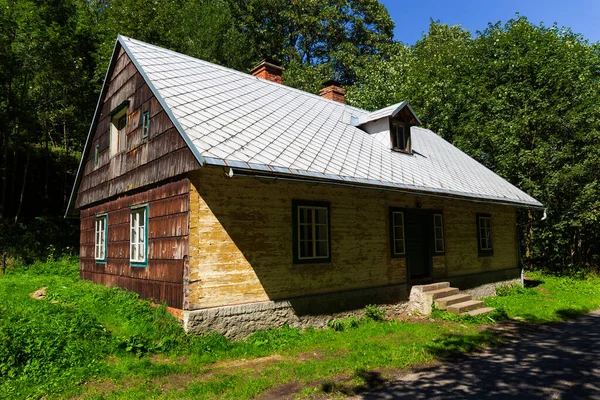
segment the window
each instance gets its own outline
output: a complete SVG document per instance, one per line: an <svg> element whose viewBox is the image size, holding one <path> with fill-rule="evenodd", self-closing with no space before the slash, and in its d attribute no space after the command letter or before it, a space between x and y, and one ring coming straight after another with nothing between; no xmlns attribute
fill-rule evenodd
<svg viewBox="0 0 600 400"><path fill-rule="evenodd" d="M94 154L94 167L95 169L98 165L99 159L99 147L98 143L95 147Z"/></svg>
<svg viewBox="0 0 600 400"><path fill-rule="evenodd" d="M444 245L443 219L441 214L433 213L434 231L434 247L435 253L439 254L443 254L445 250Z"/></svg>
<svg viewBox="0 0 600 400"><path fill-rule="evenodd" d="M390 208L390 228L391 250L391 257L400 257L405 255L405 247L404 224L404 212L397 209Z"/></svg>
<svg viewBox="0 0 600 400"><path fill-rule="evenodd" d="M126 102L118 107L113 112L111 119L110 132L110 152L111 156L113 156L120 152L124 151L126 148L126 137L127 115L127 104Z"/></svg>
<svg viewBox="0 0 600 400"><path fill-rule="evenodd" d="M107 233L107 222L108 218L107 214L96 215L95 228L95 261L101 263L106 262Z"/></svg>
<svg viewBox="0 0 600 400"><path fill-rule="evenodd" d="M493 254L492 240L491 221L491 215L487 214L477 214L477 226L478 246L479 254L480 256L491 255Z"/></svg>
<svg viewBox="0 0 600 400"><path fill-rule="evenodd" d="M294 257L294 263L321 262L331 262L330 250L329 213L329 204L324 202L293 201Z"/></svg>
<svg viewBox="0 0 600 400"><path fill-rule="evenodd" d="M147 237L148 209L147 204L143 206L137 206L131 209L130 216L130 261L132 265L144 266L147 265L147 256L148 250Z"/></svg>
<svg viewBox="0 0 600 400"><path fill-rule="evenodd" d="M142 115L142 120L141 124L142 128L142 140L146 140L148 137L150 126L150 115L149 111L145 111Z"/></svg>
<svg viewBox="0 0 600 400"><path fill-rule="evenodd" d="M410 128L399 122L391 119L390 128L392 149L397 151L406 152L411 152L411 147Z"/></svg>

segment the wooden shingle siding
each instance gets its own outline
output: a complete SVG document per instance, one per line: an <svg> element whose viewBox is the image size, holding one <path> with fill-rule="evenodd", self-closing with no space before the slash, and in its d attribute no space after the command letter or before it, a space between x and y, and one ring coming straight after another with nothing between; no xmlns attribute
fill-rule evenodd
<svg viewBox="0 0 600 400"><path fill-rule="evenodd" d="M189 221L189 191L190 183L186 177L176 181L153 187L146 191L123 197L81 210L81 235L80 240L81 278L110 286L117 286L139 293L141 297L153 299L158 302L166 302L170 307L183 308L183 281L184 265L188 251ZM129 260L130 254L130 207L139 204L148 204L148 240L149 250L147 267L132 267ZM96 263L94 259L94 223L96 215L102 213L108 213L108 225L107 258L106 264Z"/></svg>
<svg viewBox="0 0 600 400"><path fill-rule="evenodd" d="M416 208L419 202L422 208L441 211L444 219L445 255L433 256L434 278L464 275L483 271L515 268L517 264L515 229L516 209L512 207L445 199L398 194L384 191L246 178L228 178L221 168L205 168L191 174L190 205L190 246L189 279L185 308L194 309L278 299L355 289L390 285L407 282L406 258L390 258L389 221L389 207ZM292 199L329 202L331 217L331 263L293 265L292 242ZM492 257L478 257L476 229L473 223L476 213L484 211L492 214L492 229L495 253Z"/></svg>
<svg viewBox="0 0 600 400"><path fill-rule="evenodd" d="M198 168L198 163L168 116L126 53L121 50L109 81L100 116L95 131L89 153L84 155L85 161L82 179L78 189L76 207L81 208L122 194L126 192L154 184ZM110 157L110 130L111 118L110 113L125 101L129 101L126 131L126 146L125 151ZM150 111L150 128L147 141L142 139L141 117L144 111ZM94 168L94 153L98 144L98 165Z"/></svg>

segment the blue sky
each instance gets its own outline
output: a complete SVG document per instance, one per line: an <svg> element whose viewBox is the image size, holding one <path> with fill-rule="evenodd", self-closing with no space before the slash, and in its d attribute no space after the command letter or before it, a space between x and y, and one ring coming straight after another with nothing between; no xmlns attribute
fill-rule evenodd
<svg viewBox="0 0 600 400"><path fill-rule="evenodd" d="M402 0L380 0L387 8L396 25L394 32L394 38L408 45L414 44L428 29L430 18L451 25L460 25L473 33L484 30L489 22L506 21L514 17L517 12L535 24L542 22L549 27L555 22L560 26L570 27L576 33L581 33L590 43L600 41L600 0L576 0L572 1L556 0L417 0L410 1Z"/></svg>

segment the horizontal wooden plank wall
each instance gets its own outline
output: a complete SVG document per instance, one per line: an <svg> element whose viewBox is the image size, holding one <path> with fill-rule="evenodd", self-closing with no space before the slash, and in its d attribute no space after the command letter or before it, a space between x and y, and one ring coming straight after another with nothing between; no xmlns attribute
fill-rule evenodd
<svg viewBox="0 0 600 400"><path fill-rule="evenodd" d="M306 295L399 284L407 282L406 260L402 258L391 258L389 243L389 207L418 208L443 211L446 254L433 258L434 278L441 278L517 267L517 252L515 231L516 211L514 207L402 194L376 190L248 178L230 178L219 168L204 168L190 174L191 188L189 285L186 303L193 309L289 298ZM326 264L293 264L292 245L292 199L322 201L330 202L332 261ZM478 212L491 213L494 256L478 257L477 245L476 216Z"/></svg>
<svg viewBox="0 0 600 400"><path fill-rule="evenodd" d="M158 302L166 302L170 307L183 308L183 275L188 252L189 222L189 191L190 183L186 177L179 180L154 187L139 193L126 196L98 205L81 210L81 228L80 249L81 277L106 286L117 286L139 293L142 298L152 299ZM129 260L130 254L130 207L139 204L148 204L148 234L149 256L148 267L132 267ZM94 226L97 214L108 213L108 227L107 260L105 264L96 263L94 256Z"/></svg>
<svg viewBox="0 0 600 400"><path fill-rule="evenodd" d="M80 208L148 185L154 184L195 169L199 168L197 161L127 54L120 48L116 63L111 75L107 91L92 141L89 153L84 155L86 160L82 178L78 191L76 207ZM126 146L125 151L110 157L110 137L111 111L129 99L126 133ZM142 140L141 118L144 111L150 112L150 129L147 141ZM94 156L96 145L99 151L98 165L94 168Z"/></svg>

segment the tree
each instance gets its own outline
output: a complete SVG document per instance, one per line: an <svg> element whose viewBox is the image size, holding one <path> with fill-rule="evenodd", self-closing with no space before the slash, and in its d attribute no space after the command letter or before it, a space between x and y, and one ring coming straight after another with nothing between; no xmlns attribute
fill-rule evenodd
<svg viewBox="0 0 600 400"><path fill-rule="evenodd" d="M351 85L356 79L356 68L374 58L380 57L383 46L392 43L394 24L384 6L375 0L337 0L333 1L319 0L229 0L231 10L240 31L250 38L255 54L260 58L278 58L288 70L284 76L284 84L314 92L318 90L322 81L334 78L344 85Z"/></svg>

